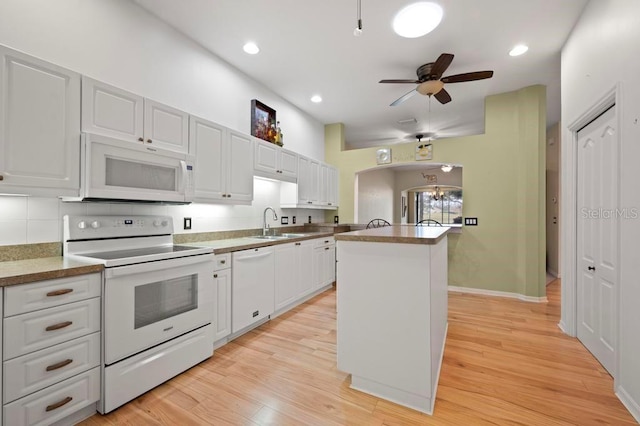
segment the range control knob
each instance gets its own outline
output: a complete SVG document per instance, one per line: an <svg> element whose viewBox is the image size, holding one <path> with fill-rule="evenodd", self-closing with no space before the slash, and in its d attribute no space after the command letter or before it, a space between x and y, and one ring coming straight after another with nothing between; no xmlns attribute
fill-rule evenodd
<svg viewBox="0 0 640 426"><path fill-rule="evenodd" d="M87 223L84 221L80 221L77 226L78 226L79 229L85 229L87 227Z"/></svg>
<svg viewBox="0 0 640 426"><path fill-rule="evenodd" d="M91 223L91 227L94 229L96 229L100 227L101 225L99 221L94 221Z"/></svg>
<svg viewBox="0 0 640 426"><path fill-rule="evenodd" d="M165 227L168 225L168 221L167 220L163 220L157 219L155 221L154 219L153 225L156 227Z"/></svg>

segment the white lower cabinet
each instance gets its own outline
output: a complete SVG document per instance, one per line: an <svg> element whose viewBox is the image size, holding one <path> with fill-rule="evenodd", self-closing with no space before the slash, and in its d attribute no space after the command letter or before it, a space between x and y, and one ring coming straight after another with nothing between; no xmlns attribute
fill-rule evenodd
<svg viewBox="0 0 640 426"><path fill-rule="evenodd" d="M7 287L3 289L3 313L2 336L3 374L1 378L3 390L3 424L8 425L47 425L60 421L74 423L70 419L82 414L100 399L101 305L101 273L92 274Z"/></svg>
<svg viewBox="0 0 640 426"><path fill-rule="evenodd" d="M264 247L254 249L232 252L232 333L235 333L271 315L274 311L274 247Z"/></svg>
<svg viewBox="0 0 640 426"><path fill-rule="evenodd" d="M217 307L215 315L214 332L214 342L224 338L231 334L231 323L232 319L231 314L232 310L231 299L232 288L231 259L231 254L215 255L216 268L214 271L214 283L216 287L217 297Z"/></svg>
<svg viewBox="0 0 640 426"><path fill-rule="evenodd" d="M308 240L299 242L284 244L275 246L275 310L277 311L287 306L292 304L312 291L313 251L314 244L313 240Z"/></svg>
<svg viewBox="0 0 640 426"><path fill-rule="evenodd" d="M313 257L314 261L313 268L313 289L315 290L335 282L335 263L336 259L335 254L335 242L333 237L329 237L321 239L314 240L316 243L314 249L314 253Z"/></svg>

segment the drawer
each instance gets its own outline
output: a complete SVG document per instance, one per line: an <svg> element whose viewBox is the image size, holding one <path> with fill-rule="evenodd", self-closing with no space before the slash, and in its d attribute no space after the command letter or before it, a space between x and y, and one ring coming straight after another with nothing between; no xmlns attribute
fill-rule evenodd
<svg viewBox="0 0 640 426"><path fill-rule="evenodd" d="M10 402L97 366L100 364L100 333L95 333L60 344L4 362L4 375L3 379L4 403Z"/></svg>
<svg viewBox="0 0 640 426"><path fill-rule="evenodd" d="M3 347L5 360L9 359L92 333L100 331L100 297L56 307L10 317L4 319Z"/></svg>
<svg viewBox="0 0 640 426"><path fill-rule="evenodd" d="M24 313L100 296L101 292L101 274L98 273L84 275L43 281L28 284L5 287L4 314L5 317Z"/></svg>
<svg viewBox="0 0 640 426"><path fill-rule="evenodd" d="M326 237L318 239L313 240L314 242L314 247L318 248L319 247L323 247L335 244L335 240L333 236L329 236L331 237Z"/></svg>
<svg viewBox="0 0 640 426"><path fill-rule="evenodd" d="M47 425L55 422L98 401L100 397L100 368L95 368L8 404L3 406L4 424L15 426L40 425Z"/></svg>
<svg viewBox="0 0 640 426"><path fill-rule="evenodd" d="M226 254L222 254L216 255L214 257L215 264L214 266L214 270L221 270L226 269L231 267L231 253L224 253Z"/></svg>

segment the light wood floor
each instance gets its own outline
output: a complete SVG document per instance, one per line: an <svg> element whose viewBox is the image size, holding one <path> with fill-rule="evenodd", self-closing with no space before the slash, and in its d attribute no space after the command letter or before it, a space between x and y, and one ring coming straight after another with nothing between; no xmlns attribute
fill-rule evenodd
<svg viewBox="0 0 640 426"><path fill-rule="evenodd" d="M267 425L570 425L637 424L614 395L612 378L577 340L567 337L556 327L559 320L559 281L547 286L550 303L538 304L506 299L456 293L449 293L449 328L434 415L427 416L349 388L349 377L336 369L335 341L336 337L335 291L328 291L217 350L213 357L106 416L96 415L85 421L84 425Z"/></svg>

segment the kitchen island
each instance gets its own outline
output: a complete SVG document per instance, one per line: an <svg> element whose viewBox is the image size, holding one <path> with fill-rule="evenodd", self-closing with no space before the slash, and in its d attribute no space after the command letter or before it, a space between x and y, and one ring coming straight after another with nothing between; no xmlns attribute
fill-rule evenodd
<svg viewBox="0 0 640 426"><path fill-rule="evenodd" d="M447 227L422 227L399 225L394 226L337 234L337 357L338 369L352 374L350 387L432 415L447 327Z"/></svg>

